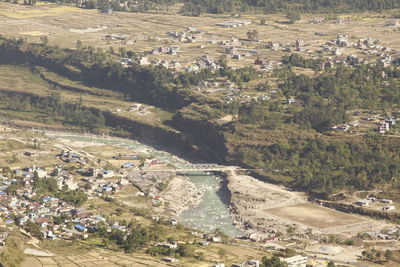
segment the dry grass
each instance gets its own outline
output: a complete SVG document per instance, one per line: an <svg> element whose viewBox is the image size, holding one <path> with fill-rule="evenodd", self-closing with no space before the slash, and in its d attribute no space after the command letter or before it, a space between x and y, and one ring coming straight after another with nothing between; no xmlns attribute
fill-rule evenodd
<svg viewBox="0 0 400 267"><path fill-rule="evenodd" d="M122 46L140 52L145 52L160 46L173 45L178 45L182 47L182 52L177 55L150 56L150 58L177 60L188 65L197 56L205 54L216 58L223 54L225 49L218 44L208 44L207 40L228 40L233 37L247 38L247 31L257 30L261 42L271 41L294 44L295 40L300 39L305 40L307 48L313 51L326 42L335 38L337 34L348 34L356 38L373 37L381 40L383 45L399 49L400 44L397 40L400 32L393 27L385 27L385 22L391 15L362 14L358 15L350 14L342 17L347 21L339 25L328 22L321 24L308 24L309 19L320 15L312 15L304 16L302 20L294 24L282 24L286 19L280 15L245 15L242 19L250 19L254 22L248 26L228 29L216 26L217 23L233 19L225 15L204 15L200 17L190 17L175 13L165 14L115 12L111 15L105 15L93 10L87 10L50 4L44 4L33 7L4 3L0 3L0 15L1 33L14 36L22 35L33 41L39 41L39 35L48 35L51 44L57 44L62 47L74 48L77 40L81 40L84 45L90 45L107 49L112 46L117 50ZM208 33L196 43L181 43L168 36L168 32L182 31L189 26L194 26ZM266 50L261 43L249 43L245 48L258 48L259 56L275 60L279 59L286 52ZM125 45L118 41L107 42L104 37L107 34L129 35L131 40L136 41L134 45ZM70 29L84 29L103 25L111 25L109 29L96 32L78 33ZM232 66L246 65L251 64L258 55L254 55L242 61L229 61ZM348 54L357 52L349 48L343 53ZM266 25L260 25L260 19L266 19ZM322 32L327 36L317 36L314 32ZM149 41L149 37L155 37L156 41ZM198 48L204 44L205 49Z"/></svg>
<svg viewBox="0 0 400 267"><path fill-rule="evenodd" d="M302 224L321 229L337 226L340 226L358 223L363 221L363 219L354 215L351 215L315 205L313 204L299 204L297 205L269 209L264 212L266 212L276 216L291 220Z"/></svg>
<svg viewBox="0 0 400 267"><path fill-rule="evenodd" d="M0 10L0 16L4 16L8 18L17 19L24 19L42 17L52 16L56 16L71 12L93 13L93 10L87 10L69 6L61 6L54 4L46 3L48 4L40 3L42 4L32 7L33 6L17 5L13 5L14 8L9 8L3 9L2 4L0 4L1 9Z"/></svg>
<svg viewBox="0 0 400 267"><path fill-rule="evenodd" d="M160 109L153 106L148 106L146 115L139 112L127 112L126 110L135 103L124 100L119 94L111 91L85 86L77 82L69 80L54 73L49 72L45 73L52 79L61 84L80 88L89 92L102 93L102 96L79 93L61 89L55 89L43 80L37 75L32 73L27 67L22 67L7 65L0 65L0 90L2 89L23 92L27 92L43 96L49 96L55 92L59 93L62 100L74 103L82 100L83 105L88 107L97 108L103 111L114 111L117 109L123 110L117 115L145 123L150 125L154 125L164 127L163 122L172 118L172 113ZM27 112L17 112L4 110L0 112L7 116L11 116L18 119L33 119L43 115Z"/></svg>

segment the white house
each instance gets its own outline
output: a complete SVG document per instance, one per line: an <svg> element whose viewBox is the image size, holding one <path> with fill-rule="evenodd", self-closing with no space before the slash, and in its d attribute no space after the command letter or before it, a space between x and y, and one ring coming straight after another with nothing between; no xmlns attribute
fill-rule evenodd
<svg viewBox="0 0 400 267"><path fill-rule="evenodd" d="M285 262L288 266L289 267L306 267L308 258L309 257L298 255L295 256L287 258L281 258L280 257L281 261Z"/></svg>

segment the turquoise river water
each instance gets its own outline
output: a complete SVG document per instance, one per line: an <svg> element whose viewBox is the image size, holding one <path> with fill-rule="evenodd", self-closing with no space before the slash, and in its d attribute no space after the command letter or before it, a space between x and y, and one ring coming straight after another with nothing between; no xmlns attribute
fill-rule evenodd
<svg viewBox="0 0 400 267"><path fill-rule="evenodd" d="M199 188L204 190L203 198L200 204L195 207L191 207L182 213L179 218L180 222L186 225L205 232L211 232L218 228L228 235L233 237L241 234L241 231L236 228L233 224L233 218L229 211L228 203L230 193L224 185L221 178L205 172L188 173L189 179ZM150 155L161 161L182 168L190 166L188 162L172 154L166 152L132 140L126 139L107 138L83 136L77 136L65 134L51 133L51 137L59 138L72 141L79 141L124 147L132 150L132 153L140 153L146 155Z"/></svg>

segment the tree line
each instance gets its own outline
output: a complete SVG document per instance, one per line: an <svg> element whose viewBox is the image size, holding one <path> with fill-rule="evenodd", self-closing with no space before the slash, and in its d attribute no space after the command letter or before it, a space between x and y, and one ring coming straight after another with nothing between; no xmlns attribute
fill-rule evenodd
<svg viewBox="0 0 400 267"><path fill-rule="evenodd" d="M40 114L46 114L48 115L46 119L53 119L56 117L62 117L61 122L72 125L81 126L91 129L96 129L105 127L105 118L101 111L84 107L81 99L75 103L61 102L60 95L54 92L50 97L42 97L26 94L17 94L10 92L0 91L0 102L4 109L13 111L24 112L36 112Z"/></svg>

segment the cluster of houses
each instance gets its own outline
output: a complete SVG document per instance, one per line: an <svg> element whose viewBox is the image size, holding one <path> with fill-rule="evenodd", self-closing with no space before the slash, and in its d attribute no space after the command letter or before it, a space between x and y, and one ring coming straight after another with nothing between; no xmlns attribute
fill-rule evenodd
<svg viewBox="0 0 400 267"><path fill-rule="evenodd" d="M308 22L311 24L316 24L323 23L325 21L325 17L317 17L312 19Z"/></svg>
<svg viewBox="0 0 400 267"><path fill-rule="evenodd" d="M150 110L149 106L144 105L140 103L135 103L126 109L125 111L132 112L138 112L143 115L147 114L151 111ZM115 111L116 113L123 112L124 110L120 108L119 108L110 111Z"/></svg>
<svg viewBox="0 0 400 267"><path fill-rule="evenodd" d="M388 211L393 210L396 208L392 205L389 205L393 203L393 201L389 199L378 199L374 197L368 197L368 198L356 201L355 204L361 206L368 206L373 203L378 202L385 204L387 206L385 206L381 208L383 211Z"/></svg>
<svg viewBox="0 0 400 267"><path fill-rule="evenodd" d="M390 27L392 27L399 26L399 22L396 20L389 20L385 22L385 26Z"/></svg>
<svg viewBox="0 0 400 267"><path fill-rule="evenodd" d="M111 34L107 34L105 37L105 39L110 40L126 40L131 36L127 35L121 35Z"/></svg>
<svg viewBox="0 0 400 267"><path fill-rule="evenodd" d="M209 69L212 71L218 70L220 66L216 63L212 57L205 55L202 56L198 58L187 67L184 69L188 72L197 72L204 69Z"/></svg>
<svg viewBox="0 0 400 267"><path fill-rule="evenodd" d="M17 224L23 227L29 222L33 222L40 226L40 230L43 238L50 239L71 239L75 236L81 238L87 238L87 230L89 226L94 227L100 221L105 221L105 219L98 215L97 216L91 215L84 209L77 208L73 205L54 197L48 196L38 196L30 184L26 184L15 191L15 194L10 194L3 191L0 194L0 210L6 224ZM10 179L6 177L1 177L2 186L16 183L16 179ZM54 218L63 217L62 222L56 222Z"/></svg>
<svg viewBox="0 0 400 267"><path fill-rule="evenodd" d="M270 41L265 43L265 47L266 49L270 49L274 51L281 50L279 51L290 52L292 51L293 44L289 43L283 43ZM303 47L304 43L304 41L302 45ZM297 45L295 44L294 44L295 46Z"/></svg>
<svg viewBox="0 0 400 267"><path fill-rule="evenodd" d="M0 177L0 211L5 223L10 225L14 223L23 227L30 222L35 223L40 226L41 235L47 239L58 239L87 238L89 232L93 231L99 222L104 222L110 232L113 227L125 231L126 229L116 223L107 223L101 215L91 215L84 209L79 208L67 202L52 196L39 195L34 185L37 179L46 179L53 178L57 183L58 190L71 190L82 189L88 197L116 194L123 186L130 183L122 173L136 166L132 162L127 162L121 165L120 173L101 167L80 168L71 173L71 169L60 165L50 168L40 168L35 165L13 170L12 178L6 177ZM55 156L65 162L72 163L79 167L83 164L84 157L73 151L63 150ZM139 182L150 181L166 182L170 175L161 172L154 174L142 174L137 181L131 176L132 181ZM118 159L141 162L141 158L136 155L124 155L117 155ZM140 168L149 168L159 163L155 159L144 161ZM84 177L80 180L86 183L78 184L74 178L76 174ZM10 191L6 190L13 184L18 185L16 190ZM23 152L28 156L33 156L35 152ZM61 221L56 218L62 217Z"/></svg>
<svg viewBox="0 0 400 267"><path fill-rule="evenodd" d="M253 96L245 94L242 94L240 90L235 88L231 89L229 89L226 93L226 103L231 103L235 102L242 103L249 103L253 102L260 103L267 100L271 99L271 95L277 93L277 91L276 90L272 90L262 95Z"/></svg>
<svg viewBox="0 0 400 267"><path fill-rule="evenodd" d="M120 62L124 67L128 67L133 65L136 63L141 66L146 66L150 65L157 66L162 66L166 68L173 69L177 70L177 71L181 70L182 66L180 62L174 59L169 61L164 59L165 60L157 60L155 59L150 61L148 57L146 56L142 56L144 57L140 57L136 60L134 60L130 58L122 58L121 57Z"/></svg>
<svg viewBox="0 0 400 267"><path fill-rule="evenodd" d="M364 38L360 39L356 42L351 42L347 34L339 34L336 39L331 41L324 44L321 49L317 50L317 52L322 53L330 53L335 56L341 56L344 51L344 47L353 47L360 50L363 50L363 53L370 56L378 56L377 63L381 64L385 67L390 66L394 61L393 55L399 52L394 50L389 47L378 45L380 41L376 39L372 38ZM356 61L357 55L350 55L342 64L350 63L352 65L355 63L369 63L360 59Z"/></svg>
<svg viewBox="0 0 400 267"><path fill-rule="evenodd" d="M258 57L258 58L254 60L254 64L256 69L259 71L269 72L274 70L279 69L282 67L282 62L278 61L275 61L271 60L267 61Z"/></svg>
<svg viewBox="0 0 400 267"><path fill-rule="evenodd" d="M383 134L390 130L390 127L394 126L396 124L397 120L397 119L391 116L390 116L385 119L385 120L378 123L377 127L377 131L381 134Z"/></svg>
<svg viewBox="0 0 400 267"><path fill-rule="evenodd" d="M280 256L280 260L285 263L288 267L306 267L308 263L308 257L300 255L296 255L294 256L285 258ZM254 260L248 260L241 263L233 264L229 266L233 267L257 267L261 266L260 262L261 261L257 260L252 259ZM223 267L227 266L223 263L219 263L211 265L213 267Z"/></svg>
<svg viewBox="0 0 400 267"><path fill-rule="evenodd" d="M190 43L194 43L203 38L203 36L205 32L201 30L199 30L194 27L187 27L186 31L180 32L168 32L167 34L180 42Z"/></svg>
<svg viewBox="0 0 400 267"><path fill-rule="evenodd" d="M159 47L151 51L151 54L155 55L162 54L168 54L175 55L182 50L180 46L170 46L168 47Z"/></svg>
<svg viewBox="0 0 400 267"><path fill-rule="evenodd" d="M85 176L82 181L86 182L85 189L86 194L90 196L94 196L113 195L117 194L122 188L122 186L129 184L128 180L120 176L122 175L117 174L112 170L106 170L100 167L95 167L97 168L92 167L87 169L80 170L80 173Z"/></svg>
<svg viewBox="0 0 400 267"><path fill-rule="evenodd" d="M226 28L233 28L243 26L249 25L251 24L251 20L237 20L235 21L229 21L218 23L215 25L220 26Z"/></svg>
<svg viewBox="0 0 400 267"><path fill-rule="evenodd" d="M389 131L391 127L395 125L397 121L397 119L391 116L389 116L383 120L379 121L380 120L379 119L372 117L361 117L361 120L370 122L371 121L378 121L376 124L377 126L376 130L381 134L383 134ZM334 130L346 132L349 131L350 127L356 127L360 125L360 121L359 123L358 119L347 124L342 124L333 126L332 129Z"/></svg>
<svg viewBox="0 0 400 267"><path fill-rule="evenodd" d="M203 80L198 83L197 90L201 91L205 91L209 93L221 92L222 91L232 90L236 88L235 83L234 83L230 81L205 81Z"/></svg>
<svg viewBox="0 0 400 267"><path fill-rule="evenodd" d="M59 155L57 155L60 159L66 163L77 163L81 165L86 165L87 163L85 159L85 158L78 154L73 152L74 151L68 150L66 151L62 150Z"/></svg>
<svg viewBox="0 0 400 267"><path fill-rule="evenodd" d="M374 239L393 240L400 240L400 225L398 225L391 228L379 231L378 230L374 231L366 232L365 234L370 238Z"/></svg>
<svg viewBox="0 0 400 267"><path fill-rule="evenodd" d="M42 169L35 165L31 165L33 166L28 166L21 169L17 169L13 170L15 177L21 179L21 184L27 188L31 187L33 185L35 177L40 178L44 178L51 177L55 179L57 183L58 189L62 189L73 190L77 189L78 185L74 180L71 174L67 171L62 169L62 166L57 165L52 171L48 174L47 170ZM2 189L4 190L7 186L7 179L2 183L6 183ZM12 180L15 182L18 180Z"/></svg>

